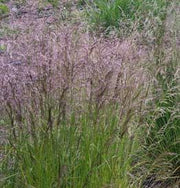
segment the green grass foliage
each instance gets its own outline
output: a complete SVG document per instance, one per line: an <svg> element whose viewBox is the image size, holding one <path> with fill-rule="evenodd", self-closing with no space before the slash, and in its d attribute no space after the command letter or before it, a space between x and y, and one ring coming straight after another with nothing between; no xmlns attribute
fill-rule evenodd
<svg viewBox="0 0 180 188"><path fill-rule="evenodd" d="M151 14L155 17L161 17L167 2L166 0L114 0L96 0L90 3L87 2L88 6L89 4L87 14L89 18L90 24L97 29L103 30L106 29L113 28L117 28L121 29L123 22L132 22L138 19L144 21Z"/></svg>
<svg viewBox="0 0 180 188"><path fill-rule="evenodd" d="M69 121L66 121L59 125L50 132L46 130L45 125L36 123L37 129L33 136L27 133L21 132L16 141L14 140L12 146L11 144L7 146L7 150L9 150L6 161L3 166L5 177L2 181L3 183L3 187L35 187L39 188L62 187L95 187L110 186L117 187L120 185L125 188L127 187L127 172L130 167L130 156L134 149L133 139L130 139L127 135L122 137L120 135L118 115L114 113L111 107L101 112L96 123L95 119L97 116L96 111L92 114L84 114L78 119L72 114Z"/></svg>
<svg viewBox="0 0 180 188"><path fill-rule="evenodd" d="M9 9L8 6L2 3L0 3L0 17L7 15L9 13Z"/></svg>

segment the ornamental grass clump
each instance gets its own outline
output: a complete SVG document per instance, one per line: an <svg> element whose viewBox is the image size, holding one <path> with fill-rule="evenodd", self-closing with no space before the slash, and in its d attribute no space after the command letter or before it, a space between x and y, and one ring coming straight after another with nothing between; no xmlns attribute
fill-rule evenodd
<svg viewBox="0 0 180 188"><path fill-rule="evenodd" d="M118 39L104 41L103 39L90 39L87 35L79 36L77 31L74 31L69 28L60 28L60 30L51 30L47 33L43 31L38 33L35 37L31 32L29 35L21 35L21 43L11 43L11 48L17 45L19 53L23 52L24 61L19 60L8 63L2 60L1 64L0 71L4 76L0 78L1 88L0 92L3 118L4 123L8 132L8 143L4 147L4 155L2 165L2 186L7 187L25 187L29 186L38 187L88 187L117 186L128 187L128 177L126 172L130 169L131 154L134 152L134 138L131 130L131 125L136 125L134 120L141 106L142 97L141 90L144 74L141 68L136 68L139 62L139 58L130 42L121 43ZM136 63L132 63L133 58Z"/></svg>

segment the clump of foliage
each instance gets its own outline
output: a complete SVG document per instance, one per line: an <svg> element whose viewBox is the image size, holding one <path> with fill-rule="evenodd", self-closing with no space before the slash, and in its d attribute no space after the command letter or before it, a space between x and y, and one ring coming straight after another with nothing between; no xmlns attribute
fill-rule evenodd
<svg viewBox="0 0 180 188"><path fill-rule="evenodd" d="M0 0L0 3L5 3L9 1L10 0Z"/></svg>
<svg viewBox="0 0 180 188"><path fill-rule="evenodd" d="M88 15L90 18L90 22L96 26L100 26L104 28L113 27L119 27L120 19L124 17L123 16L133 17L134 13L135 13L133 9L132 8L131 0L117 0L113 1L105 0L97 0L92 2L94 3L90 5L91 7L89 11L88 10Z"/></svg>
<svg viewBox="0 0 180 188"><path fill-rule="evenodd" d="M115 27L115 28L122 29L123 26L124 28L124 24L127 24L127 29L126 27L127 30L131 22L142 19L144 20L149 17L149 14L153 14L153 16L160 16L162 11L166 5L166 0L151 0L147 1L141 0L96 0L90 3L86 2L89 5L88 8L87 14L91 25L97 29L99 29L99 28L104 30Z"/></svg>
<svg viewBox="0 0 180 188"><path fill-rule="evenodd" d="M57 7L59 3L59 1L57 0L47 0L47 2L49 2L53 7Z"/></svg>
<svg viewBox="0 0 180 188"><path fill-rule="evenodd" d="M7 47L7 46L3 44L1 45L0 46L0 53L3 52L5 52Z"/></svg>
<svg viewBox="0 0 180 188"><path fill-rule="evenodd" d="M0 17L2 17L8 14L9 13L9 9L8 6L2 3L0 3Z"/></svg>
<svg viewBox="0 0 180 188"><path fill-rule="evenodd" d="M80 6L86 5L86 0L78 0L77 4Z"/></svg>

